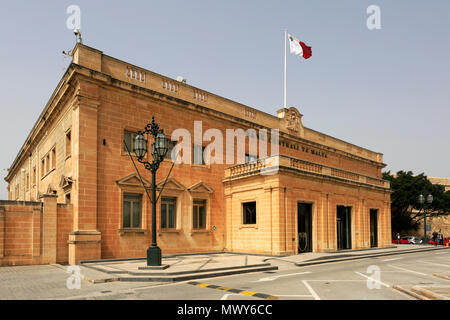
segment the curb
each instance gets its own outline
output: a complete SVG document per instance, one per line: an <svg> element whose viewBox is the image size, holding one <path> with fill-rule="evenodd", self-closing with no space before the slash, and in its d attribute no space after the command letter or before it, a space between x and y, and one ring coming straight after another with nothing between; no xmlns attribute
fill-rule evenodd
<svg viewBox="0 0 450 320"><path fill-rule="evenodd" d="M320 260L314 261L307 261L298 263L294 263L297 267L305 266L335 262L354 260L375 257L377 257L395 255L412 253L429 251L444 250L449 248L424 248L426 249L421 249L407 250L400 252L393 252L374 254L367 254L350 257L345 258L329 259Z"/></svg>
<svg viewBox="0 0 450 320"><path fill-rule="evenodd" d="M120 279L117 277L113 278L109 278L93 279L89 279L87 276L83 275L82 274L81 279L94 284L103 283L119 281Z"/></svg>
<svg viewBox="0 0 450 320"><path fill-rule="evenodd" d="M424 296L418 294L414 292L402 287L398 285L395 285L391 287L403 293L413 297L419 300L430 300L430 299Z"/></svg>
<svg viewBox="0 0 450 320"><path fill-rule="evenodd" d="M435 274L431 274L435 277L440 278L447 280L450 280L450 276L448 275L444 275L433 273Z"/></svg>
<svg viewBox="0 0 450 320"><path fill-rule="evenodd" d="M135 276L129 275L123 276L119 276L118 281L127 282L175 282L191 280L199 279L216 277L233 275L238 274L242 274L256 272L269 271L278 270L278 267L274 266L267 266L248 270L235 270L237 269L230 270L226 270L209 273L197 274L193 274L173 276Z"/></svg>
<svg viewBox="0 0 450 320"><path fill-rule="evenodd" d="M450 300L450 298L447 297L440 294L438 294L422 287L416 286L417 287L412 287L412 291L419 294L424 296L432 300Z"/></svg>

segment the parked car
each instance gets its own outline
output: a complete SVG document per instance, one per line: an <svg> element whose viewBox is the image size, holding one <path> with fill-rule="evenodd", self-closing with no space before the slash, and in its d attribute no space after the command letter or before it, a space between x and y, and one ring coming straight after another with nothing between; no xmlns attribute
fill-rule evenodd
<svg viewBox="0 0 450 320"><path fill-rule="evenodd" d="M439 243L439 245L447 245L449 242L449 238L445 237L444 238L443 244ZM429 239L429 244L430 244L434 245L435 243L433 239L431 239L430 241Z"/></svg>
<svg viewBox="0 0 450 320"><path fill-rule="evenodd" d="M409 244L409 241L405 238L407 237L401 237L400 240L400 244ZM392 242L394 244L399 244L397 239L393 239Z"/></svg>
<svg viewBox="0 0 450 320"><path fill-rule="evenodd" d="M409 244L419 244L423 243L423 240L418 238L414 236L409 236L405 237Z"/></svg>

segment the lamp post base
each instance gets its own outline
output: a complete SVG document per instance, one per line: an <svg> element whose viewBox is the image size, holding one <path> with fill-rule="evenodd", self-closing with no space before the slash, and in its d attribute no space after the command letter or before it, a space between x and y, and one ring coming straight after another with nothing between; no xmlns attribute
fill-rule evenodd
<svg viewBox="0 0 450 320"><path fill-rule="evenodd" d="M147 266L161 266L161 259L162 261L161 254L161 249L158 247L156 246L152 246L148 248L147 253Z"/></svg>

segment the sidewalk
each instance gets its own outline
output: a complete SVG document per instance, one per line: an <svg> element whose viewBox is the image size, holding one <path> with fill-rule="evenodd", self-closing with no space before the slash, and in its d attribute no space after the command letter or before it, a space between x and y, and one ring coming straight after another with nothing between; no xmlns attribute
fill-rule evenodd
<svg viewBox="0 0 450 320"><path fill-rule="evenodd" d="M162 267L147 267L145 259L136 259L96 261L81 261L80 266L85 280L95 283L113 281L149 281L166 282L181 281L251 272L271 271L279 269L278 267L262 260L269 258L265 256L247 255L228 253L214 253L210 254L202 254L180 255L162 256Z"/></svg>
<svg viewBox="0 0 450 320"><path fill-rule="evenodd" d="M270 257L264 260L265 261L270 262L270 260L277 260L294 263L297 266L305 266L319 264L342 261L361 259L371 257L395 255L417 252L437 250L449 250L450 247L439 246L435 247L431 245L422 245L400 244L385 248L375 248L356 250L343 250L331 252L317 253L304 253L280 258L276 257Z"/></svg>
<svg viewBox="0 0 450 320"><path fill-rule="evenodd" d="M113 281L148 281L167 282L180 281L245 273L278 270L278 266L272 265L280 261L297 266L304 266L373 257L403 254L415 252L438 250L450 250L450 247L436 247L425 245L395 245L390 247L359 250L345 250L336 252L316 253L305 253L281 257L235 253L218 253L167 255L163 255L161 267L147 267L145 258L137 259L125 259L86 261L80 261L81 272L85 280L94 283Z"/></svg>
<svg viewBox="0 0 450 320"><path fill-rule="evenodd" d="M416 286L395 285L393 288L416 298L420 300L450 300L450 286Z"/></svg>

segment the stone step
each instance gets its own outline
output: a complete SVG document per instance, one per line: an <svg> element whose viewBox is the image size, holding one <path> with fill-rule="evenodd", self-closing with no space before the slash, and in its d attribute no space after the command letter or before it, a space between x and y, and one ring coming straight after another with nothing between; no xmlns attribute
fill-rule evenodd
<svg viewBox="0 0 450 320"><path fill-rule="evenodd" d="M184 281L188 280L230 275L237 274L256 272L269 271L278 270L278 266L265 265L260 266L256 266L236 269L237 268L232 269L230 268L221 270L217 270L213 271L209 270L192 272L184 274L172 275L132 275L127 273L117 274L113 275L120 281L144 281L169 282Z"/></svg>

